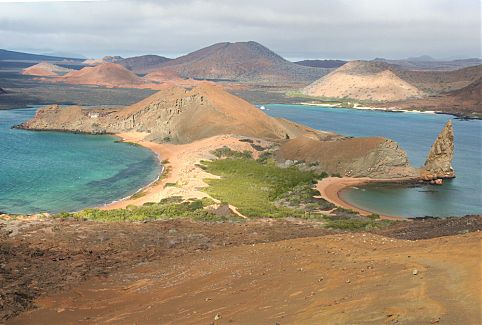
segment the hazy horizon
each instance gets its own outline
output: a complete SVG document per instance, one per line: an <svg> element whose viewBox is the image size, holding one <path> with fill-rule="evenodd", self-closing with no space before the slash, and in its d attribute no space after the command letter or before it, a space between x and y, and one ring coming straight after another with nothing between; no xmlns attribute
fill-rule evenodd
<svg viewBox="0 0 482 325"><path fill-rule="evenodd" d="M92 58L114 55L126 57L147 54L155 54L173 58L183 55L215 43L253 40L262 44L289 60L318 59L372 59L379 57L390 59L398 59L428 55L437 59L481 58L480 20L481 4L479 0L463 0L455 2L447 0L401 1L362 0L354 2L343 0L307 0L298 5L290 1L258 0L247 0L242 3L232 0L172 0L156 1L152 0L86 1L10 1L0 0L0 47L9 50L51 55L62 54Z"/></svg>

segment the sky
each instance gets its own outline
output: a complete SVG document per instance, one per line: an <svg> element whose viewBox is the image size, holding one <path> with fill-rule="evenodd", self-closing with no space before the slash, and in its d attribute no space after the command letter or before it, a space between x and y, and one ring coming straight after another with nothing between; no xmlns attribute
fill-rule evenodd
<svg viewBox="0 0 482 325"><path fill-rule="evenodd" d="M381 57L393 59L426 55L441 59L454 58L481 57L481 0L260 0L151 0L29 1L25 0L11 1L0 0L0 48L37 53L80 55L91 58L112 55L131 56L145 54L155 54L174 57L188 53L217 42L255 40L288 59L370 59Z"/></svg>

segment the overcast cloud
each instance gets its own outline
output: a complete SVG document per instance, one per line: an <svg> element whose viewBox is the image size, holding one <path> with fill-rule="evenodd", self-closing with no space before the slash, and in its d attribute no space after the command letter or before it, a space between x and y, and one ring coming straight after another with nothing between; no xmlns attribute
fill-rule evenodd
<svg viewBox="0 0 482 325"><path fill-rule="evenodd" d="M141 54L157 54L171 57L187 53L217 42L256 40L289 59L318 58L367 59L376 57L399 58L426 54L440 58L481 56L481 0L243 0L192 0L92 1L20 2L0 0L0 48L35 52L78 53L90 58L111 55L131 56Z"/></svg>

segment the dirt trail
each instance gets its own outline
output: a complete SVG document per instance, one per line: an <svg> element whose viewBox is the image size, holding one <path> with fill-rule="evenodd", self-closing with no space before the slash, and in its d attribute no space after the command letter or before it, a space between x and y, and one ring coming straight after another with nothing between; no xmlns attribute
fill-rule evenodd
<svg viewBox="0 0 482 325"><path fill-rule="evenodd" d="M5 324L100 324L347 324L393 324L478 324L480 320L481 302L480 292L481 232L475 232L444 237L413 241L366 233L331 233L315 224L292 221L262 221L234 224L226 223L208 224L180 220L139 224L117 223L107 224L88 222L53 222L47 227L40 225L18 229L13 239L6 239L4 243L22 243L45 253L25 256L25 262L39 271L28 276L22 273L30 272L26 264L20 264L22 251L18 245L10 248L17 253L8 264L15 263L25 286L31 278L38 281L44 276L58 281L60 286L34 300L37 307L9 320ZM482 225L480 216L453 220L431 220L399 223L383 231L384 235L402 238L424 238L429 227L432 236L457 233L480 229ZM94 250L92 259L81 259L83 250ZM75 272L83 272L87 281L76 281ZM56 279L56 271L62 267L75 273L64 272ZM69 277L69 286L59 290ZM58 254L52 263L52 254ZM90 266L95 272L88 271Z"/></svg>

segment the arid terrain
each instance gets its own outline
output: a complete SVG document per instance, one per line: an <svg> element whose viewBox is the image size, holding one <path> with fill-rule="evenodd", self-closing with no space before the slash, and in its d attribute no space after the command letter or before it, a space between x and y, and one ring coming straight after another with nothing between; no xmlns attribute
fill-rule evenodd
<svg viewBox="0 0 482 325"><path fill-rule="evenodd" d="M86 323L205 324L252 324L277 323L282 324L347 323L402 323L476 324L480 319L480 234L482 219L476 216L442 220L432 219L396 223L382 231L355 233L335 232L311 222L264 220L235 223L203 223L186 220L158 221L134 223L110 223L62 220L14 221L0 226L2 275L0 274L3 317L11 318L5 324L61 324ZM11 317L25 310L19 317Z"/></svg>
<svg viewBox="0 0 482 325"><path fill-rule="evenodd" d="M395 73L391 71L389 66L381 63L357 61L353 61L346 64L303 89L305 95L316 97L339 98L346 98L362 100L385 101L403 100L408 98L424 96L424 92L398 77Z"/></svg>
<svg viewBox="0 0 482 325"><path fill-rule="evenodd" d="M35 117L16 127L20 129L116 135L120 141L148 148L158 157L163 171L159 178L126 199L82 211L23 216L0 214L0 323L11 324L342 324L479 324L481 320L481 215L438 219L430 217L404 220L396 216L380 215L354 207L341 199L340 189L374 181L442 183L445 178L453 178L454 132L449 120L428 153L424 166L410 166L407 153L394 140L378 137L355 138L318 130L284 119L269 116L254 103L306 103L353 107L442 111L462 116L480 117L480 82L482 74L480 60L440 61L422 59L357 61L327 60L288 61L257 42L218 43L173 59L155 55L144 55L127 58L115 55L83 60L0 50L0 109L48 104L37 111Z"/></svg>
<svg viewBox="0 0 482 325"><path fill-rule="evenodd" d="M114 55L96 59L84 60L54 57L7 51L0 52L0 86L10 93L0 99L0 108L57 103L97 105L96 95L112 88L130 92L159 90L167 84L190 87L198 84L197 80L207 80L221 84L230 92L252 103L260 104L273 103L301 103L305 102L334 103L344 107L361 106L444 112L460 116L475 118L479 117L481 108L477 85L482 75L480 59L439 61L428 58L412 58L401 60L374 59L370 61L310 60L290 62L259 43L251 42L218 43L173 59L155 55L144 55L126 58ZM102 104L126 105L133 102L120 96L107 103ZM80 96L71 89L77 88L90 96ZM18 87L26 82L34 89ZM17 74L27 75L20 79Z"/></svg>

